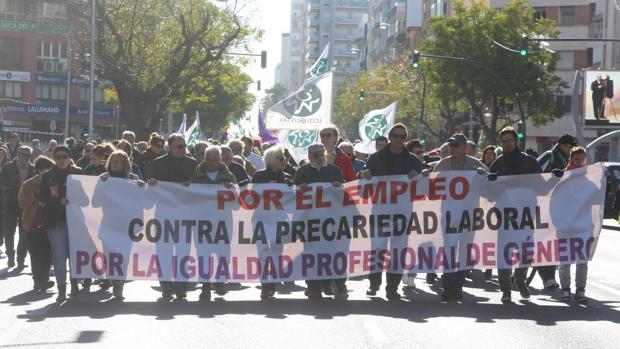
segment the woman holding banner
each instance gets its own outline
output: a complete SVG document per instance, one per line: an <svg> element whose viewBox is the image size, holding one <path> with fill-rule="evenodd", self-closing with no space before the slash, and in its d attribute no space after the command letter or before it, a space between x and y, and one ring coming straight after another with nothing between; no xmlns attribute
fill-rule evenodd
<svg viewBox="0 0 620 349"><path fill-rule="evenodd" d="M49 171L44 174L38 189L39 195L39 200L45 207L44 221L47 229L53 257L54 272L58 289L58 295L56 301L62 304L66 299L66 288L67 262L69 258L69 244L66 214L66 205L68 205L68 200L66 197L66 187L67 177L72 174L82 174L82 169L78 167L73 167L71 158L72 154L71 148L64 146L57 146L54 153L55 166ZM71 279L71 296L75 297L79 296L79 292L77 279Z"/></svg>
<svg viewBox="0 0 620 349"><path fill-rule="evenodd" d="M282 146L278 145L270 148L265 152L264 159L266 165L266 169L257 171L252 179L252 183L282 183L290 186L294 184L293 179L288 173L284 172L286 165L286 160L284 154L284 150ZM265 300L272 299L275 294L275 283L261 283L261 299ZM279 251L275 251L273 247L265 247L257 243L257 245L259 256L275 253L276 256L282 253L282 248L280 244ZM264 251L264 249L268 249L270 251Z"/></svg>

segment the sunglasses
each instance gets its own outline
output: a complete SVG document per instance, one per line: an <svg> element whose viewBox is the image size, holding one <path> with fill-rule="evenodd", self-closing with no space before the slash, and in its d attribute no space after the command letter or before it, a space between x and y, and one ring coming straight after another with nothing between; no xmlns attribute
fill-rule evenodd
<svg viewBox="0 0 620 349"><path fill-rule="evenodd" d="M61 155L53 157L57 160L65 160L69 158L67 155Z"/></svg>
<svg viewBox="0 0 620 349"><path fill-rule="evenodd" d="M407 136L403 134L393 134L389 136L396 139L403 139L403 140L407 138Z"/></svg>

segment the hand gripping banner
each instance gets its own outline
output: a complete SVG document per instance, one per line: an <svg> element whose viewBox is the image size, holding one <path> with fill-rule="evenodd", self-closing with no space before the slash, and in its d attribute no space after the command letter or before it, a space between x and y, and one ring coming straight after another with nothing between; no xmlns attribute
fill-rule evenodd
<svg viewBox="0 0 620 349"><path fill-rule="evenodd" d="M72 277L141 280L272 282L308 279L327 279L363 275L384 270L392 272L445 272L468 269L505 268L583 263L592 258L602 226L605 186L604 169L598 164L566 172L562 179L550 174L500 177L493 182L474 172L448 172L415 177L412 181L405 176L374 177L371 181L361 180L334 187L330 184L316 184L303 187L291 187L281 184L259 184L242 188L193 184L187 187L174 183L160 182L154 186L139 187L135 182L112 178L104 182L97 177L71 176L67 183L69 204L67 209Z"/></svg>

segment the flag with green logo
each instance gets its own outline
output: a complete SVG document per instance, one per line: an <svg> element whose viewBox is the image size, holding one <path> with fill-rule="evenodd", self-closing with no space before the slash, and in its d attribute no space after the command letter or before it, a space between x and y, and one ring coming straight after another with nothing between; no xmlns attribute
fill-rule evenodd
<svg viewBox="0 0 620 349"><path fill-rule="evenodd" d="M288 149L290 154L298 163L302 160L307 158L307 150L310 145L319 142L319 130L294 130L290 131L286 130L278 133L279 142L284 148Z"/></svg>
<svg viewBox="0 0 620 349"><path fill-rule="evenodd" d="M194 122L186 131L184 135L185 140L188 147L192 147L200 141L204 139L201 128L200 121L199 113L197 112Z"/></svg>
<svg viewBox="0 0 620 349"><path fill-rule="evenodd" d="M319 57L315 63L310 67L309 72L311 78L317 77L322 75L329 70L329 49L330 45L328 43Z"/></svg>
<svg viewBox="0 0 620 349"><path fill-rule="evenodd" d="M373 110L366 114L363 119L359 123L359 135L361 140L360 144L356 145L356 149L364 149L361 153L371 154L375 152L374 141L380 136L387 136L390 129L395 122L396 112L398 108L398 103L394 102L384 109Z"/></svg>
<svg viewBox="0 0 620 349"><path fill-rule="evenodd" d="M327 125L331 124L331 117L333 72L329 72L315 78L306 81L302 87L294 93L276 104L267 110L265 122L267 130L317 130Z"/></svg>

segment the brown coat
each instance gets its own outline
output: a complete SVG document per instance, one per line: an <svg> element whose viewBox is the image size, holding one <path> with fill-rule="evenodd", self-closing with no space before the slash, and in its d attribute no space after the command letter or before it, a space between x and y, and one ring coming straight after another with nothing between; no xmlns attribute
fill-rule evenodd
<svg viewBox="0 0 620 349"><path fill-rule="evenodd" d="M37 211L38 201L36 197L36 193L40 184L42 176L39 174L29 179L23 183L21 188L19 192L18 201L19 206L22 208L22 220L24 229L28 231L31 229L34 217Z"/></svg>

